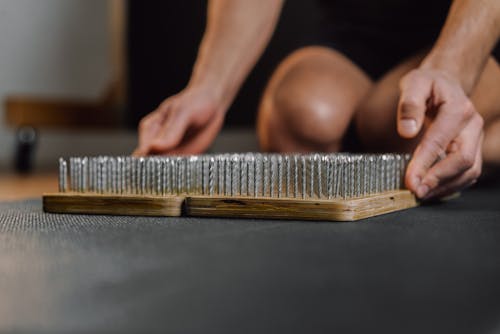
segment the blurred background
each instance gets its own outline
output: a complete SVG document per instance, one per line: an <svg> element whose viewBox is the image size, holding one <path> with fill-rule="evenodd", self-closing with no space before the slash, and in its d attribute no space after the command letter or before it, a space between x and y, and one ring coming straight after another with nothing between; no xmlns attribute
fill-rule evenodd
<svg viewBox="0 0 500 334"><path fill-rule="evenodd" d="M1 0L0 5L0 114L0 198L17 198L25 187L53 187L57 160L59 156L86 155L116 155L129 154L136 145L136 128L139 120L165 99L181 90L187 83L205 26L206 2L197 0L148 2L131 0ZM258 149L254 128L256 112L260 96L269 77L276 66L289 53L300 46L314 43L319 22L316 2L291 0L286 3L280 23L269 47L245 84L228 114L224 129L213 146L212 151L252 151Z"/></svg>
<svg viewBox="0 0 500 334"><path fill-rule="evenodd" d="M129 154L136 145L136 129L138 121L166 98L182 89L188 81L205 25L206 1L193 0L148 2L132 0L1 0L0 5L0 79L0 198L16 196L10 188L15 187L18 193L20 181L30 185L34 178L51 181L41 181L44 186L54 184L53 177L58 157L76 155L108 155ZM313 43L320 20L316 2L291 0L286 3L282 17L271 44L245 84L228 114L224 129L213 146L212 151L251 151L258 149L254 129L256 111L260 96L269 77L276 66L288 53L301 46Z"/></svg>
<svg viewBox="0 0 500 334"><path fill-rule="evenodd" d="M101 133L83 131L75 133L72 128L61 126L48 126L39 121L46 116L43 108L32 107L29 111L39 117L32 122L22 120L9 122L7 100L13 96L22 96L21 100L49 99L60 100L96 100L111 80L111 69L109 24L110 2L96 0L1 0L0 5L0 91L0 99L2 103L2 116L0 120L0 140L2 144L0 151L0 165L3 171L15 168L16 140L16 132L20 126L32 126L38 130L38 140L33 165L37 169L46 169L54 166L54 158L60 155L66 155L105 145L116 146L116 135L108 131ZM122 144L131 146L132 141L131 137ZM16 109L12 111L15 115L19 114Z"/></svg>

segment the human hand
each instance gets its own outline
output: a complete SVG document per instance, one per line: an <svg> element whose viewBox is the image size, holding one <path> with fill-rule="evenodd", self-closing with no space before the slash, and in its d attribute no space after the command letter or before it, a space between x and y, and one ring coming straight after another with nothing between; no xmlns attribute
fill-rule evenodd
<svg viewBox="0 0 500 334"><path fill-rule="evenodd" d="M139 156L154 154L196 154L204 152L211 144L222 127L226 109L210 91L196 88L187 88L178 94L167 99L154 111L142 119L139 125L139 145L132 155Z"/></svg>
<svg viewBox="0 0 500 334"><path fill-rule="evenodd" d="M421 199L427 199L443 197L474 184L481 173L482 159L483 120L457 80L443 72L425 69L416 69L407 74L400 82L400 101L398 107L397 126L398 133L405 138L414 138L423 130L423 136L415 151L407 170L405 181L407 187L411 190Z"/></svg>

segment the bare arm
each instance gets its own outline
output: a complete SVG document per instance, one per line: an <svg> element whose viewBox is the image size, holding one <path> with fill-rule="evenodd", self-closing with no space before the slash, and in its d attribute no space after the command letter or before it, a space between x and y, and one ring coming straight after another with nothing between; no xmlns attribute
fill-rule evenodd
<svg viewBox="0 0 500 334"><path fill-rule="evenodd" d="M211 0L209 4L207 28L202 41L190 84L194 86L209 86L227 99L232 99L267 45L276 25L282 6L283 0Z"/></svg>
<svg viewBox="0 0 500 334"><path fill-rule="evenodd" d="M135 152L136 155L183 153L200 153L209 147L221 128L226 112L245 79L266 47L273 33L281 11L283 0L211 0L209 3L207 24L205 32L188 86L180 93L164 101L157 109L142 120L139 129L139 145Z"/></svg>
<svg viewBox="0 0 500 334"><path fill-rule="evenodd" d="M455 0L450 10L449 16L435 45L422 64L422 68L437 69L444 71L457 78L466 92L470 94L482 72L488 58L500 36L500 0Z"/></svg>
<svg viewBox="0 0 500 334"><path fill-rule="evenodd" d="M424 120L429 120L422 139L415 151L406 176L406 184L422 198L439 197L473 184L481 173L482 157L483 121L470 100L469 96L483 71L487 60L500 35L500 0L454 0L448 18L436 43L419 68L406 75L401 82L401 95L398 110L398 131L403 138L414 138L424 127Z"/></svg>

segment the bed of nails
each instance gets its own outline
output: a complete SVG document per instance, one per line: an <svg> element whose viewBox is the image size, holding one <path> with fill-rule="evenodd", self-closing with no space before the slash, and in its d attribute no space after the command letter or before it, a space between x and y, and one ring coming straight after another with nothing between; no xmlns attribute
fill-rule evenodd
<svg viewBox="0 0 500 334"><path fill-rule="evenodd" d="M404 188L403 177L411 156L404 154L349 154L345 153L325 154L272 154L246 153L187 156L164 156L139 158L129 157L69 157L69 162L61 157L59 161L59 192L96 193L100 194L168 196L174 195L237 196L261 198L336 199L345 199L359 197Z"/></svg>

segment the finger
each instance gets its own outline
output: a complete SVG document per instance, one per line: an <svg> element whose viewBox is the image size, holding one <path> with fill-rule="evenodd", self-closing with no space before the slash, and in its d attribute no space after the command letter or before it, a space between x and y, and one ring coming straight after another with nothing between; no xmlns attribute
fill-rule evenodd
<svg viewBox="0 0 500 334"><path fill-rule="evenodd" d="M181 144L174 149L169 152L169 154L177 154L181 155L190 154L199 154L205 152L209 146L213 141L219 132L224 120L224 114L219 114L204 127L188 138L185 138Z"/></svg>
<svg viewBox="0 0 500 334"><path fill-rule="evenodd" d="M446 183L437 187L437 188L427 194L427 195L424 199L426 200L434 198L440 198L445 197L471 186L476 183L481 173L482 167L482 152L480 148L476 153L476 156L474 164L468 171L458 176ZM482 135L481 138L480 145L482 141Z"/></svg>
<svg viewBox="0 0 500 334"><path fill-rule="evenodd" d="M158 133L161 128L161 125L165 118L168 112L168 108L162 109L158 109L151 113L145 117L140 121L138 129L139 135L138 143L139 143L137 148L134 152L135 155L146 155L149 153L148 150L149 145Z"/></svg>
<svg viewBox="0 0 500 334"><path fill-rule="evenodd" d="M462 101L457 101L453 103L445 103L441 105L438 115L425 134L421 142L418 146L408 167L406 178L407 187L418 194L424 193L428 191L427 186L421 183L430 167L439 159L446 155L446 150L448 146L459 134L467 123L469 114L475 112L474 108L468 99L464 96Z"/></svg>
<svg viewBox="0 0 500 334"><path fill-rule="evenodd" d="M173 109L172 105L174 104L175 100L175 96L165 100L159 105L157 109L142 119L139 125L139 144L137 148L133 153L134 156L144 156L150 154L150 147L152 142L158 135L163 125L169 114Z"/></svg>
<svg viewBox="0 0 500 334"><path fill-rule="evenodd" d="M171 150L176 148L180 144L182 140L185 135L189 125L189 119L181 110L177 110L169 114L162 127L159 131L157 135L151 142L149 146L149 150L160 153L166 153Z"/></svg>
<svg viewBox="0 0 500 334"><path fill-rule="evenodd" d="M158 128L158 125L152 125L156 123L151 118L147 120L143 119L139 126L139 134L138 145L132 154L134 156L144 156L148 154L148 143L151 139L152 135L156 132L154 128Z"/></svg>
<svg viewBox="0 0 500 334"><path fill-rule="evenodd" d="M145 153L145 152L141 147L137 147L131 154L132 157L141 157L147 155L147 153Z"/></svg>
<svg viewBox="0 0 500 334"><path fill-rule="evenodd" d="M437 199L445 198L451 195L456 194L467 188L468 188L475 184L478 181L474 179L470 181L466 181L471 177L468 175L464 175L448 184L442 186L428 193L422 200L427 201Z"/></svg>
<svg viewBox="0 0 500 334"><path fill-rule="evenodd" d="M476 160L477 152L480 148L481 144L482 128L482 123L479 116L476 116L464 129L457 139L450 145L452 149L444 159L432 166L422 180L422 184L426 185L430 191L449 180L454 178L472 168ZM425 196L425 194L417 194L420 196Z"/></svg>
<svg viewBox="0 0 500 334"><path fill-rule="evenodd" d="M397 128L399 135L405 138L413 138L418 134L423 124L427 107L427 101L431 95L432 83L430 79L424 76L419 75L419 76L412 74L416 72L411 72L401 81L400 90L401 90L397 113Z"/></svg>
<svg viewBox="0 0 500 334"><path fill-rule="evenodd" d="M132 157L144 157L155 153L151 151L148 146L138 146L131 154Z"/></svg>

